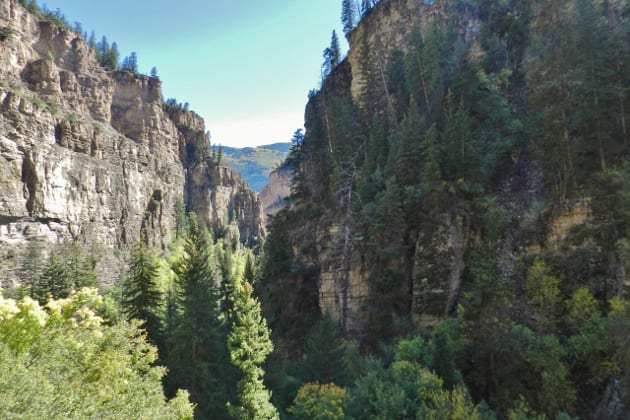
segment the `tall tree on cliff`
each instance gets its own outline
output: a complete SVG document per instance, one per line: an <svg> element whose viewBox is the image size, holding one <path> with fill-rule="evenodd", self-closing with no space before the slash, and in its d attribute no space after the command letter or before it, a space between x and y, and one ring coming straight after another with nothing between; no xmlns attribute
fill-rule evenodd
<svg viewBox="0 0 630 420"><path fill-rule="evenodd" d="M331 36L331 43L329 47L324 50L324 60L322 72L323 78L324 79L330 74L339 63L341 56L341 51L338 37L334 29Z"/></svg>
<svg viewBox="0 0 630 420"><path fill-rule="evenodd" d="M370 12L373 7L375 3L373 0L362 0L361 7L361 16L365 16L366 14Z"/></svg>
<svg viewBox="0 0 630 420"><path fill-rule="evenodd" d="M349 33L354 29L355 25L356 14L357 10L356 9L356 5L353 0L343 0L342 5L342 13L341 17L343 28L344 33Z"/></svg>
<svg viewBox="0 0 630 420"><path fill-rule="evenodd" d="M552 2L536 2L535 11L535 18L531 26L532 37L527 64L528 83L531 88L530 101L538 111L535 122L538 130L536 149L540 152L547 178L561 196L565 198L570 191L575 191L578 185L575 176L575 139L572 135L569 115L572 99L569 76L572 72L571 65L572 61L571 56L577 54L576 45L571 42L573 29L567 18L568 0L560 0Z"/></svg>

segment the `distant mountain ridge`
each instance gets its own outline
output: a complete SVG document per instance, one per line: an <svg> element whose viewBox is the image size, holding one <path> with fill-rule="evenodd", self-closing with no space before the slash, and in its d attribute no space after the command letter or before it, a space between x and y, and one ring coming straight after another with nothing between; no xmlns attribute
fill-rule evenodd
<svg viewBox="0 0 630 420"><path fill-rule="evenodd" d="M223 146L223 155L222 160L227 166L240 173L242 177L248 184L252 190L259 192L267 184L269 175L277 166L283 162L287 155L291 145L289 141L276 143L254 147L236 148Z"/></svg>

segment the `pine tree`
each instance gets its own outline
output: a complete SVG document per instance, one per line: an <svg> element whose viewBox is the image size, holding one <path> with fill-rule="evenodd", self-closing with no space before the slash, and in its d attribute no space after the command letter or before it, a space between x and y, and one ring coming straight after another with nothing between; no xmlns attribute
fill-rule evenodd
<svg viewBox="0 0 630 420"><path fill-rule="evenodd" d="M51 297L55 299L66 298L70 294L72 290L78 290L85 287L94 287L97 283L97 277L95 271L97 260L94 256L88 255L84 255L79 247L75 245L64 244L60 246L51 253L42 271L40 276L31 283L28 291L33 299L37 300L43 304Z"/></svg>
<svg viewBox="0 0 630 420"><path fill-rule="evenodd" d="M354 0L342 0L342 13L341 18L343 27L343 31L347 34L353 30L355 25L355 14L356 12Z"/></svg>
<svg viewBox="0 0 630 420"><path fill-rule="evenodd" d="M458 184L469 183L477 180L479 159L478 158L472 142L472 119L462 103L460 102L456 104L453 98L449 97L446 104L446 112L442 139L443 141L444 158L443 162L444 174L447 180Z"/></svg>
<svg viewBox="0 0 630 420"><path fill-rule="evenodd" d="M24 253L21 257L20 268L20 272L21 288L31 297L40 301L40 303L44 303L46 297L44 295L43 299L36 295L43 272L46 266L46 260L42 252L42 244L35 241L28 241Z"/></svg>
<svg viewBox="0 0 630 420"><path fill-rule="evenodd" d="M245 265L243 274L243 278L247 283L253 284L256 278L256 271L255 258L252 252L247 252L246 257Z"/></svg>
<svg viewBox="0 0 630 420"><path fill-rule="evenodd" d="M326 316L318 321L309 333L308 337L304 345L304 354L306 359L304 364L304 368L307 373L306 382L333 383L343 386L347 378L347 368L346 361L344 357L346 353L346 344L340 332L339 327L330 317Z"/></svg>
<svg viewBox="0 0 630 420"><path fill-rule="evenodd" d="M144 243L140 243L133 251L131 264L128 276L123 285L123 298L122 303L128 319L135 319L144 321L143 327L147 332L150 341L155 344L160 344L162 332L162 320L160 315L163 297L158 285L159 267L158 262L152 252L148 249Z"/></svg>
<svg viewBox="0 0 630 420"><path fill-rule="evenodd" d="M226 367L229 363L225 341L225 324L220 314L217 273L212 254L212 241L207 229L199 227L196 216L191 213L189 231L184 243L184 254L173 268L176 274L178 315L175 321L175 326L168 326L172 333L167 339L167 365L171 372L167 378L167 391L174 392L178 387L189 390L192 400L198 404L196 414L202 418L227 418L225 405L229 398L229 388L231 384L224 381Z"/></svg>
<svg viewBox="0 0 630 420"><path fill-rule="evenodd" d="M323 54L324 58L324 62L322 68L322 74L324 79L330 74L339 63L341 56L341 51L338 37L334 29L331 36L331 43L329 47L325 49Z"/></svg>
<svg viewBox="0 0 630 420"><path fill-rule="evenodd" d="M374 4L373 0L362 0L361 7L361 16L364 16L369 13L372 9L374 5Z"/></svg>
<svg viewBox="0 0 630 420"><path fill-rule="evenodd" d="M419 108L414 98L412 98L409 107L408 113L402 124L402 130L400 138L400 144L398 162L396 169L397 179L403 185L416 185L419 181L420 172L417 167L418 163L422 161L421 143L423 130L423 123L419 112Z"/></svg>
<svg viewBox="0 0 630 420"><path fill-rule="evenodd" d="M416 102L425 104L426 108L423 114L427 120L427 124L435 122L442 109L442 104L445 94L446 80L448 73L448 53L446 37L443 31L435 24L431 24L423 38L418 31L412 39L413 46L412 55L407 59L416 61L408 64L412 67L407 70L407 76L419 78L416 82L410 82L412 94L416 94Z"/></svg>
<svg viewBox="0 0 630 420"><path fill-rule="evenodd" d="M222 165L223 157L223 148L221 144L219 144L218 149L216 161L217 166L221 166Z"/></svg>
<svg viewBox="0 0 630 420"><path fill-rule="evenodd" d="M262 368L268 355L274 350L266 320L262 316L259 302L253 297L253 287L246 281L241 287L236 299L231 331L228 337L228 346L232 364L242 371L242 377L238 383L238 397L240 405L236 406L229 406L228 409L233 417L246 420L255 419L279 419L278 411L270 402L271 394L265 387L263 380L264 372Z"/></svg>
<svg viewBox="0 0 630 420"><path fill-rule="evenodd" d="M91 31L90 36L88 42L89 47L93 50L97 49L96 48L96 44L95 33L94 31Z"/></svg>
<svg viewBox="0 0 630 420"><path fill-rule="evenodd" d="M531 88L530 95L531 104L537 109L535 125L538 130L535 146L540 153L547 178L562 198L578 187L575 176L575 139L572 135L569 112L572 106L572 102L569 76L573 73L573 57L579 53L575 50L578 46L570 42L572 29L566 13L568 0L559 0L552 2L537 1L536 17L531 26L532 35L527 66L528 83Z"/></svg>
<svg viewBox="0 0 630 420"><path fill-rule="evenodd" d="M107 54L105 61L105 67L110 70L115 70L118 68L119 56L120 55L118 49L117 43L113 42Z"/></svg>
<svg viewBox="0 0 630 420"><path fill-rule="evenodd" d="M127 71L133 73L138 73L139 69L138 68L138 62L137 55L135 52L131 52L130 56L125 57L121 66L121 70Z"/></svg>

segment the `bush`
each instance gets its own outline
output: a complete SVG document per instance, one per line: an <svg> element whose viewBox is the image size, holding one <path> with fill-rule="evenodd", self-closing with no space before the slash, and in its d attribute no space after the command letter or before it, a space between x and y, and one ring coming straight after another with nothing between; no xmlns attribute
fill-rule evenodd
<svg viewBox="0 0 630 420"><path fill-rule="evenodd" d="M12 29L8 27L3 27L1 28L0 29L0 41L4 41L12 37L15 33L16 32Z"/></svg>

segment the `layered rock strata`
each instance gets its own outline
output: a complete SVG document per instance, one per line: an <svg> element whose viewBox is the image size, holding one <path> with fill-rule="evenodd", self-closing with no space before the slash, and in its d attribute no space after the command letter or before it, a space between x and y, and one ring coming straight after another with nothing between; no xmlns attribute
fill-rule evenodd
<svg viewBox="0 0 630 420"><path fill-rule="evenodd" d="M209 149L202 118L184 110L175 115L163 112L161 83L157 79L124 72L107 72L98 64L93 52L80 36L71 30L40 21L13 0L1 0L0 5L0 28L9 28L12 34L0 42L0 257L4 262L0 267L0 287L8 287L17 283L19 267L25 265L23 254L28 242L37 241L45 252L58 242L93 244L100 254L99 270L103 280L111 282L119 277L130 248L143 234L150 245L166 250L175 226L175 202L184 198L184 192L194 190L201 192L185 197L191 209L215 206L216 212L203 214L207 222L216 227L221 226L233 209L245 240L262 233L262 210L252 192L223 168L214 168L207 157L195 160L188 153L191 148ZM196 175L199 165L206 165L206 178ZM219 179L209 177L213 171L225 174Z"/></svg>

